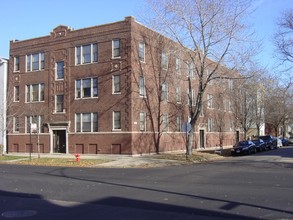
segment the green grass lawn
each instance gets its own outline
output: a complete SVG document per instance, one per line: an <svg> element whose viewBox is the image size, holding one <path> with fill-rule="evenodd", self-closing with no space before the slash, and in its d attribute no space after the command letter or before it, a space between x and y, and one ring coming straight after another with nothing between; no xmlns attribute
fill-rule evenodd
<svg viewBox="0 0 293 220"><path fill-rule="evenodd" d="M10 161L15 160L28 158L29 157L17 156L0 156L0 162L3 161Z"/></svg>

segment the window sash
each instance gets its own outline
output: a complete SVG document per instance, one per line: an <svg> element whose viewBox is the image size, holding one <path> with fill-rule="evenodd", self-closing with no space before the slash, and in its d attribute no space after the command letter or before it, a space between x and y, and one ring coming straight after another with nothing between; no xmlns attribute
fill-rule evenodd
<svg viewBox="0 0 293 220"><path fill-rule="evenodd" d="M168 122L169 124L168 119L168 115L167 114L163 114L162 118L163 116L163 121L162 126L163 124L163 129L162 129L164 132L168 131Z"/></svg>
<svg viewBox="0 0 293 220"><path fill-rule="evenodd" d="M90 45L85 45L77 46L75 50L76 55L75 56L75 64L77 65L93 63L98 61L98 45L96 44L88 44Z"/></svg>
<svg viewBox="0 0 293 220"><path fill-rule="evenodd" d="M31 71L35 71L42 70L45 68L45 56L43 52L42 53L38 53L27 55L26 56L26 70L27 72Z"/></svg>
<svg viewBox="0 0 293 220"><path fill-rule="evenodd" d="M144 112L140 112L140 131L145 131L146 129L146 113Z"/></svg>
<svg viewBox="0 0 293 220"><path fill-rule="evenodd" d="M44 116L42 115L36 115L32 116L27 116L25 117L26 123L26 133L31 133L31 125L32 123L36 123L37 125L37 133L44 133Z"/></svg>
<svg viewBox="0 0 293 220"><path fill-rule="evenodd" d="M162 67L163 69L167 69L168 64L167 61L167 56L164 50L161 55L161 59Z"/></svg>
<svg viewBox="0 0 293 220"><path fill-rule="evenodd" d="M19 101L19 86L15 86L14 89L14 101L17 102Z"/></svg>
<svg viewBox="0 0 293 220"><path fill-rule="evenodd" d="M19 57L17 56L18 57L14 57L14 72L21 70L20 69L19 61Z"/></svg>
<svg viewBox="0 0 293 220"><path fill-rule="evenodd" d="M144 62L145 60L145 43L144 42L140 42L139 44L138 53L139 57L139 61L140 61Z"/></svg>
<svg viewBox="0 0 293 220"><path fill-rule="evenodd" d="M113 78L113 93L120 93L120 75L114 75Z"/></svg>
<svg viewBox="0 0 293 220"><path fill-rule="evenodd" d="M166 101L167 99L168 101L168 90L167 83L162 83L162 100Z"/></svg>
<svg viewBox="0 0 293 220"><path fill-rule="evenodd" d="M98 78L87 78L85 79L80 79L75 81L75 98L80 99L87 98L91 98L98 97Z"/></svg>
<svg viewBox="0 0 293 220"><path fill-rule="evenodd" d="M120 111L115 111L113 114L113 118L114 124L113 122L114 129L121 129L121 115Z"/></svg>
<svg viewBox="0 0 293 220"><path fill-rule="evenodd" d="M56 65L56 70L57 68L56 73L56 79L64 79L64 61L59 61L61 62L57 62Z"/></svg>
<svg viewBox="0 0 293 220"><path fill-rule="evenodd" d="M146 94L145 83L145 79L142 75L139 79L139 95L141 96L145 96Z"/></svg>
<svg viewBox="0 0 293 220"><path fill-rule="evenodd" d="M96 113L77 113L75 116L75 122L76 120L75 126L76 132L97 132L98 130L98 114Z"/></svg>
<svg viewBox="0 0 293 220"><path fill-rule="evenodd" d="M120 40L118 39L116 39L112 41L112 49L113 47L112 52L113 59L114 58L119 58L120 56Z"/></svg>
<svg viewBox="0 0 293 220"><path fill-rule="evenodd" d="M55 105L56 112L63 112L64 108L64 95L56 95L56 107Z"/></svg>
<svg viewBox="0 0 293 220"><path fill-rule="evenodd" d="M26 102L39 102L44 101L44 94L45 86L42 82L42 84L38 84L26 85Z"/></svg>
<svg viewBox="0 0 293 220"><path fill-rule="evenodd" d="M19 118L17 117L13 117L13 132L19 132Z"/></svg>

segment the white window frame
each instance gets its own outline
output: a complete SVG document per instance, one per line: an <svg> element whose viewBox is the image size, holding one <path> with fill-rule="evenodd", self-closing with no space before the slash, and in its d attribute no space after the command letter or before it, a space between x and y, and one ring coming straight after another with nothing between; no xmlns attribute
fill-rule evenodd
<svg viewBox="0 0 293 220"><path fill-rule="evenodd" d="M76 113L75 116L75 133L91 133L98 132L98 113L96 112L88 112L84 113ZM83 120L83 116L87 114L90 114L90 131L83 131L84 129L83 130L83 125L84 121ZM79 124L80 130L79 132L77 129L77 122L78 124L77 120L78 114L80 118ZM94 130L94 123L96 123L96 130ZM94 117L96 117L96 122L94 121Z"/></svg>
<svg viewBox="0 0 293 220"><path fill-rule="evenodd" d="M213 119L212 118L208 118L208 132L212 132L213 130Z"/></svg>
<svg viewBox="0 0 293 220"><path fill-rule="evenodd" d="M118 39L113 39L112 42L112 59L117 59L121 58L121 40L117 38ZM119 49L119 55L117 56L115 56L115 50L116 50ZM115 42L119 42L119 46L117 49L115 46Z"/></svg>
<svg viewBox="0 0 293 220"><path fill-rule="evenodd" d="M181 88L180 87L176 87L176 101L177 103L181 103L182 99L181 94Z"/></svg>
<svg viewBox="0 0 293 220"><path fill-rule="evenodd" d="M43 127L42 123L44 119L44 116L40 115L35 115L33 116L25 116L25 133L31 133L30 128L31 130L31 125L33 121L33 118L36 117L37 119L37 133L44 133L43 128L44 130L44 125ZM28 128L28 126L29 127L29 131ZM28 125L29 122L29 126Z"/></svg>
<svg viewBox="0 0 293 220"><path fill-rule="evenodd" d="M112 94L121 94L121 76L120 74L116 74L112 76ZM116 85L117 84L119 84L119 91L115 91ZM115 82L115 78L118 77L119 81L119 83Z"/></svg>
<svg viewBox="0 0 293 220"><path fill-rule="evenodd" d="M113 111L113 131L121 131L121 126L122 128L121 121L121 117L122 119L121 115L121 111ZM119 126L118 126L114 123L116 123L115 117L117 113L118 114L119 112Z"/></svg>
<svg viewBox="0 0 293 220"><path fill-rule="evenodd" d="M145 63L145 42L139 42L138 51L138 55L139 61ZM142 50L142 54L141 54L141 50ZM141 55L142 55L142 57L140 56Z"/></svg>
<svg viewBox="0 0 293 220"><path fill-rule="evenodd" d="M168 114L163 114L162 117L162 127L163 125L162 130L164 132L168 132L169 130L169 121Z"/></svg>
<svg viewBox="0 0 293 220"><path fill-rule="evenodd" d="M181 63L179 58L177 57L176 56L175 63L175 72L176 70L177 74L180 74L180 69Z"/></svg>
<svg viewBox="0 0 293 220"><path fill-rule="evenodd" d="M38 52L40 53L35 53L26 55L26 72L31 72L44 70L45 64L45 56L44 52ZM34 56L38 56L38 69L33 69L33 58ZM28 63L29 61L29 65L28 67Z"/></svg>
<svg viewBox="0 0 293 220"><path fill-rule="evenodd" d="M163 82L162 85L162 95L161 93L162 97L162 101L168 101L168 86L167 82Z"/></svg>
<svg viewBox="0 0 293 220"><path fill-rule="evenodd" d="M98 98L99 96L99 82L98 77L93 77L91 78L76 79L75 82L75 98L76 100L85 99L89 99ZM84 97L83 86L83 81L86 80L90 80L90 96L88 97ZM96 84L97 91L97 95L94 95L94 79L98 80L97 81L97 86ZM78 97L77 82L78 81L80 81L80 97Z"/></svg>
<svg viewBox="0 0 293 220"><path fill-rule="evenodd" d="M19 56L15 56L14 59L14 72L19 72L20 70L20 57Z"/></svg>
<svg viewBox="0 0 293 220"><path fill-rule="evenodd" d="M142 131L146 131L146 112L140 112L139 117L140 122L139 125L139 130Z"/></svg>
<svg viewBox="0 0 293 220"><path fill-rule="evenodd" d="M162 69L167 70L168 68L168 58L166 53L164 49L161 54L161 65Z"/></svg>
<svg viewBox="0 0 293 220"><path fill-rule="evenodd" d="M16 86L14 86L14 93L13 98L14 96L13 101L15 102L19 102L20 100L20 86L18 85Z"/></svg>
<svg viewBox="0 0 293 220"><path fill-rule="evenodd" d="M64 76L65 72L64 73L65 67L65 62L63 61L58 61L57 63L56 61L55 68L55 80L64 80ZM58 75L58 65L59 63L63 63L62 70L63 75L62 78L59 78Z"/></svg>
<svg viewBox="0 0 293 220"><path fill-rule="evenodd" d="M139 79L139 93L140 97L146 97L146 91L145 82L145 78L144 76L140 76Z"/></svg>
<svg viewBox="0 0 293 220"><path fill-rule="evenodd" d="M213 95L211 94L207 94L207 108L212 109L213 109Z"/></svg>
<svg viewBox="0 0 293 220"><path fill-rule="evenodd" d="M99 62L98 61L98 44L96 43L91 43L93 44L88 44L76 46L75 49L75 64L76 66L81 65L85 65L95 63ZM87 47L85 46L90 46L90 62L85 62L84 59L84 47ZM80 52L79 56L78 57L78 52ZM96 51L94 50L95 48L96 50ZM96 54L96 59L95 57Z"/></svg>
<svg viewBox="0 0 293 220"><path fill-rule="evenodd" d="M55 95L55 111L53 112L58 113L65 113L64 104L64 94L57 94L59 95ZM58 104L60 104L56 101L58 101L58 96L63 96L62 105L62 111L57 111L58 109Z"/></svg>
<svg viewBox="0 0 293 220"><path fill-rule="evenodd" d="M42 96L42 87L43 89L43 93L45 93L45 84L43 83L39 83L41 84L34 84L26 85L25 90L26 90L25 93L25 102L27 103L31 103L44 102L45 100L45 95L43 95L43 99L41 98ZM34 85L38 85L38 99L37 101L33 101L33 89L32 89ZM29 89L29 97L27 97L28 95L28 87Z"/></svg>
<svg viewBox="0 0 293 220"><path fill-rule="evenodd" d="M13 133L19 133L19 128L20 130L19 123L19 117L15 116L13 118Z"/></svg>

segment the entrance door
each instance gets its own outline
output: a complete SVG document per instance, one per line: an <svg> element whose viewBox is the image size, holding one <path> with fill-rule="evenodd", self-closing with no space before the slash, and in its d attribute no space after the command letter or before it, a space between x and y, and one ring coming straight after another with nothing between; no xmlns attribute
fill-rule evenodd
<svg viewBox="0 0 293 220"><path fill-rule="evenodd" d="M53 145L54 153L66 153L66 130L53 130Z"/></svg>
<svg viewBox="0 0 293 220"><path fill-rule="evenodd" d="M205 140L204 142L205 135L204 130L200 130L200 148L205 148Z"/></svg>

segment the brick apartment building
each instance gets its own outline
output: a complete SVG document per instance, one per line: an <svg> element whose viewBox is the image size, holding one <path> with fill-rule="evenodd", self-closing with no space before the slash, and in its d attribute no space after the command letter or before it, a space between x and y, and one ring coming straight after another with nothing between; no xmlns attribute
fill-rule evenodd
<svg viewBox="0 0 293 220"><path fill-rule="evenodd" d="M192 77L192 69L183 62L186 56L184 50L178 52L176 43L141 25L132 17L126 17L123 21L76 30L70 28L66 26L57 26L48 36L20 41L15 40L10 42L10 56L8 86L11 103L8 107L9 130L8 135L8 152L37 152L38 145L40 152L49 153L119 154L139 154L156 152L154 134L161 134L160 151L185 150L185 132L182 132L182 126L188 119L188 107L186 74ZM229 111L230 105L228 99L224 99L224 110L225 116L217 114L220 110L216 107L215 96L219 93L215 84L205 94L205 104L197 127L194 148L213 147L219 144L219 137L220 133L216 127L217 117L223 119L226 123L221 131L224 136L224 145L232 145L239 134L233 121L233 112ZM197 85L194 77L193 83Z"/></svg>

